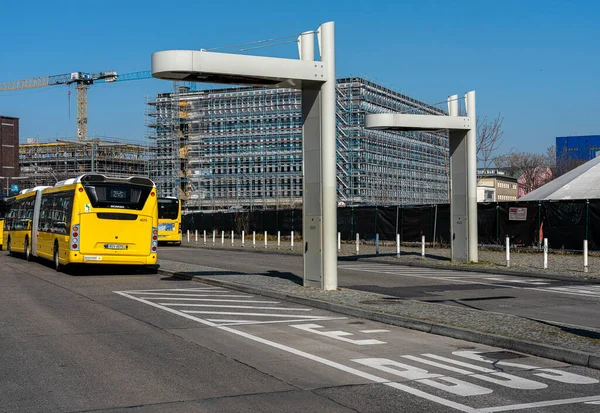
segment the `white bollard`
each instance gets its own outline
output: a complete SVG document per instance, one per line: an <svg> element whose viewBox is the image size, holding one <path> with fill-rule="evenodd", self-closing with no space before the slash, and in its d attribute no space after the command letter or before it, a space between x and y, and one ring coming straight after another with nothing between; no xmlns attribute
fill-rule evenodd
<svg viewBox="0 0 600 413"><path fill-rule="evenodd" d="M206 231L205 229L203 232L203 243L206 244L207 240L207 236Z"/></svg>
<svg viewBox="0 0 600 413"><path fill-rule="evenodd" d="M188 228L187 233L187 241L189 244L190 240L190 232Z"/></svg>
<svg viewBox="0 0 600 413"><path fill-rule="evenodd" d="M356 255L359 255L359 246L360 242L359 233L357 233L356 236Z"/></svg>
<svg viewBox="0 0 600 413"><path fill-rule="evenodd" d="M234 232L232 229L231 234L231 245L233 248L234 244Z"/></svg>
<svg viewBox="0 0 600 413"><path fill-rule="evenodd" d="M397 257L400 257L400 234L396 234L396 247Z"/></svg>
<svg viewBox="0 0 600 413"><path fill-rule="evenodd" d="M543 251L544 255L543 268L546 269L548 268L548 240L549 239L545 238L543 240Z"/></svg>
<svg viewBox="0 0 600 413"><path fill-rule="evenodd" d="M280 249L280 231L278 231L277 234L277 249Z"/></svg>
<svg viewBox="0 0 600 413"><path fill-rule="evenodd" d="M293 250L294 248L294 231L291 231L291 245L290 249Z"/></svg>
<svg viewBox="0 0 600 413"><path fill-rule="evenodd" d="M422 245L421 256L424 257L425 257L425 237L426 236L422 235Z"/></svg>
<svg viewBox="0 0 600 413"><path fill-rule="evenodd" d="M341 234L342 233L338 232L337 242L337 246L338 252L341 250Z"/></svg>
<svg viewBox="0 0 600 413"><path fill-rule="evenodd" d="M195 233L195 243L199 242L198 241L198 231L196 228Z"/></svg>
<svg viewBox="0 0 600 413"><path fill-rule="evenodd" d="M245 239L245 231L242 231L241 241L241 245L242 249L244 247Z"/></svg>
<svg viewBox="0 0 600 413"><path fill-rule="evenodd" d="M376 255L379 255L379 235L377 232L375 239L375 249Z"/></svg>
<svg viewBox="0 0 600 413"><path fill-rule="evenodd" d="M212 243L214 247L215 244L216 236L216 232L217 231L213 230L212 239Z"/></svg>
<svg viewBox="0 0 600 413"><path fill-rule="evenodd" d="M588 271L588 240L584 240L584 262L584 272L587 273Z"/></svg>
<svg viewBox="0 0 600 413"><path fill-rule="evenodd" d="M510 239L508 235L506 238L506 266L509 267L510 267Z"/></svg>
<svg viewBox="0 0 600 413"><path fill-rule="evenodd" d="M266 250L267 247L268 240L267 235L267 231L264 231L264 246Z"/></svg>
<svg viewBox="0 0 600 413"><path fill-rule="evenodd" d="M221 244L223 247L224 245L224 231L222 231Z"/></svg>
<svg viewBox="0 0 600 413"><path fill-rule="evenodd" d="M256 233L257 232L253 231L253 248L256 248Z"/></svg>

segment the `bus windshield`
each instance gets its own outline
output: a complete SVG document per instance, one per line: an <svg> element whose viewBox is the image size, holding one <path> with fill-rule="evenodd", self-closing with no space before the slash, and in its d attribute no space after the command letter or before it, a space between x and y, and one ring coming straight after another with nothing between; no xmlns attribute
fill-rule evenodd
<svg viewBox="0 0 600 413"><path fill-rule="evenodd" d="M83 182L83 186L89 198L93 208L112 208L125 209L142 210L144 206L152 188L147 186L106 182L98 183L99 182L87 183Z"/></svg>
<svg viewBox="0 0 600 413"><path fill-rule="evenodd" d="M158 219L167 219L174 220L178 218L179 212L179 202L177 199L159 198L158 201Z"/></svg>

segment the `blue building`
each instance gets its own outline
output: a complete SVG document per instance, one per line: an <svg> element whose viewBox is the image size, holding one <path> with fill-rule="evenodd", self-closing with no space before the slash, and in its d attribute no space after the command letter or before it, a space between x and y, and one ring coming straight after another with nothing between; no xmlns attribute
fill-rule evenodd
<svg viewBox="0 0 600 413"><path fill-rule="evenodd" d="M590 160L600 155L600 135L589 135L587 136L578 136L556 137L556 155L557 175L561 175Z"/></svg>

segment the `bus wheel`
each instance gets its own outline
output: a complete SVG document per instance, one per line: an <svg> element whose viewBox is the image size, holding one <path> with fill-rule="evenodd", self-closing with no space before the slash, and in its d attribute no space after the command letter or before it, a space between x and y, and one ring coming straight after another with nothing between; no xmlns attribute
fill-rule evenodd
<svg viewBox="0 0 600 413"><path fill-rule="evenodd" d="M32 257L30 249L29 241L27 237L25 239L24 251L25 257L27 261L31 261Z"/></svg>
<svg viewBox="0 0 600 413"><path fill-rule="evenodd" d="M13 255L11 247L11 240L12 239L8 238L7 247L8 255L11 256Z"/></svg>
<svg viewBox="0 0 600 413"><path fill-rule="evenodd" d="M55 244L54 249L53 259L54 261L54 267L57 272L60 271L61 271L61 266L59 262L59 249L57 244Z"/></svg>

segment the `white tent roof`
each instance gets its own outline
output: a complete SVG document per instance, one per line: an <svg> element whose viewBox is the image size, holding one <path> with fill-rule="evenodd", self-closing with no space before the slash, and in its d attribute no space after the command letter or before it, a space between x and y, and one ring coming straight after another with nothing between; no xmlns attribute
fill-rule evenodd
<svg viewBox="0 0 600 413"><path fill-rule="evenodd" d="M520 198L519 201L561 200L576 199L591 199L600 198L600 157L596 157L541 187Z"/></svg>

